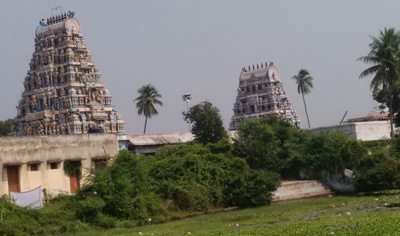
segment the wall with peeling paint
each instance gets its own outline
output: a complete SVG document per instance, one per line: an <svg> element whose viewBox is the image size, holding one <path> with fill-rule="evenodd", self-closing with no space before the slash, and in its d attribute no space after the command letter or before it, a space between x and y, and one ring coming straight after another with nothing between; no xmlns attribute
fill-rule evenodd
<svg viewBox="0 0 400 236"><path fill-rule="evenodd" d="M41 185L49 194L71 193L69 176L65 175L63 166L65 160L76 161L81 162L82 177L94 166L96 161L106 161L118 154L118 143L116 134L86 134L84 135L36 136L10 137L0 138L0 177L1 175L0 195L9 193L7 167L10 166L18 166L19 186L21 192L30 190Z"/></svg>

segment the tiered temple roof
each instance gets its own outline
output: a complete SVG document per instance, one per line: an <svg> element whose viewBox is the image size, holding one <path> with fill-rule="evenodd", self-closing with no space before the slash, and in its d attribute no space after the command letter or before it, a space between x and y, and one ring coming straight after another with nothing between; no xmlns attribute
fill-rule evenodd
<svg viewBox="0 0 400 236"><path fill-rule="evenodd" d="M229 128L229 130L236 130L238 124L240 124L246 118L261 118L266 117L271 114L277 114L291 123L296 127L300 127L300 120L295 110L291 108L291 103L285 91L277 70L272 61L270 64L266 63L246 68L243 68L239 78L239 86L237 91L237 95L233 110L234 111Z"/></svg>
<svg viewBox="0 0 400 236"><path fill-rule="evenodd" d="M17 115L14 121L14 134L19 136L28 135L52 135L79 134L91 132L106 132L120 134L124 133L124 122L111 103L112 96L101 81L99 72L93 63L91 54L84 43L79 21L75 18L74 12L70 11L60 15L41 20L36 30L35 49L29 64L30 68L24 81L24 91L17 107Z"/></svg>

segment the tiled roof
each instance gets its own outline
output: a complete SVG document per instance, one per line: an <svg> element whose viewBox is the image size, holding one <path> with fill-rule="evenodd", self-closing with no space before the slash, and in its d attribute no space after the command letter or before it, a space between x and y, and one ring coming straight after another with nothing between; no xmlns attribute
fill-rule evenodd
<svg viewBox="0 0 400 236"><path fill-rule="evenodd" d="M127 135L121 139L126 139L130 141L133 145L137 146L152 145L162 145L175 144L186 143L191 141L195 138L193 134L189 132L184 132L186 133L179 133L159 134L155 134L133 135Z"/></svg>

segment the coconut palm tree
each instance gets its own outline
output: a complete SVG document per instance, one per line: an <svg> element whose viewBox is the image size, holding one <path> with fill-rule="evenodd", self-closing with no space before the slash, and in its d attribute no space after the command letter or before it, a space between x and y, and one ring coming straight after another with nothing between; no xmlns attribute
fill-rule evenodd
<svg viewBox="0 0 400 236"><path fill-rule="evenodd" d="M144 131L143 134L146 134L147 119L152 117L153 115L157 115L158 113L157 108L156 110L155 105L159 105L161 106L164 104L158 99L162 97L158 92L158 91L155 87L150 84L146 85L145 85L138 89L139 96L135 99L134 98L134 102L136 102L136 106L138 109L138 114L141 115L143 114L145 117Z"/></svg>
<svg viewBox="0 0 400 236"><path fill-rule="evenodd" d="M371 51L365 56L358 58L357 60L368 64L372 64L372 66L364 70L359 77L363 78L370 75L374 76L370 85L371 90L375 93L381 91L387 96L386 103L389 109L391 133L390 135L393 140L394 135L393 126L393 95L400 82L400 33L393 28L385 29L380 32L378 37L370 36L373 41L369 45Z"/></svg>
<svg viewBox="0 0 400 236"><path fill-rule="evenodd" d="M310 123L307 108L305 100L304 95L307 94L311 93L311 89L313 88L313 82L312 84L313 79L310 75L308 71L304 69L301 69L298 73L298 74L292 77L292 78L296 80L297 86L297 90L299 94L302 94L303 101L305 109L307 119L308 123L308 127L310 128Z"/></svg>

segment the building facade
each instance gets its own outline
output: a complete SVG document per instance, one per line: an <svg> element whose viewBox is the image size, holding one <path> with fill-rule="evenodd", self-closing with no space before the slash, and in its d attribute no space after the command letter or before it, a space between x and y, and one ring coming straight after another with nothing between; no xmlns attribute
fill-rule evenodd
<svg viewBox="0 0 400 236"><path fill-rule="evenodd" d="M300 120L295 110L291 108L291 103L285 91L284 91L282 82L277 70L272 61L270 64L266 63L246 68L243 68L239 78L239 86L237 91L237 95L233 110L234 114L229 125L229 130L236 130L238 124L240 124L246 118L262 118L274 114L278 115L285 119L296 127L300 127Z"/></svg>
<svg viewBox="0 0 400 236"><path fill-rule="evenodd" d="M79 21L72 11L60 15L41 20L36 30L35 49L29 64L29 70L24 81L24 90L18 103L17 110L17 115L14 121L14 128L13 132L15 136L46 135L83 134L91 131L124 134L124 122L112 104L112 97L100 79L100 73L93 63L91 54L84 43Z"/></svg>
<svg viewBox="0 0 400 236"><path fill-rule="evenodd" d="M108 162L112 158L118 154L118 142L117 135L109 133L107 134L67 135L49 136L25 136L0 138L0 174L1 178L0 191L0 195L12 192L24 192L41 186L47 193L53 195L74 193L84 182L84 176L88 175L91 168L103 168ZM67 164L79 169L81 174L75 174L69 175L65 171L64 165Z"/></svg>

